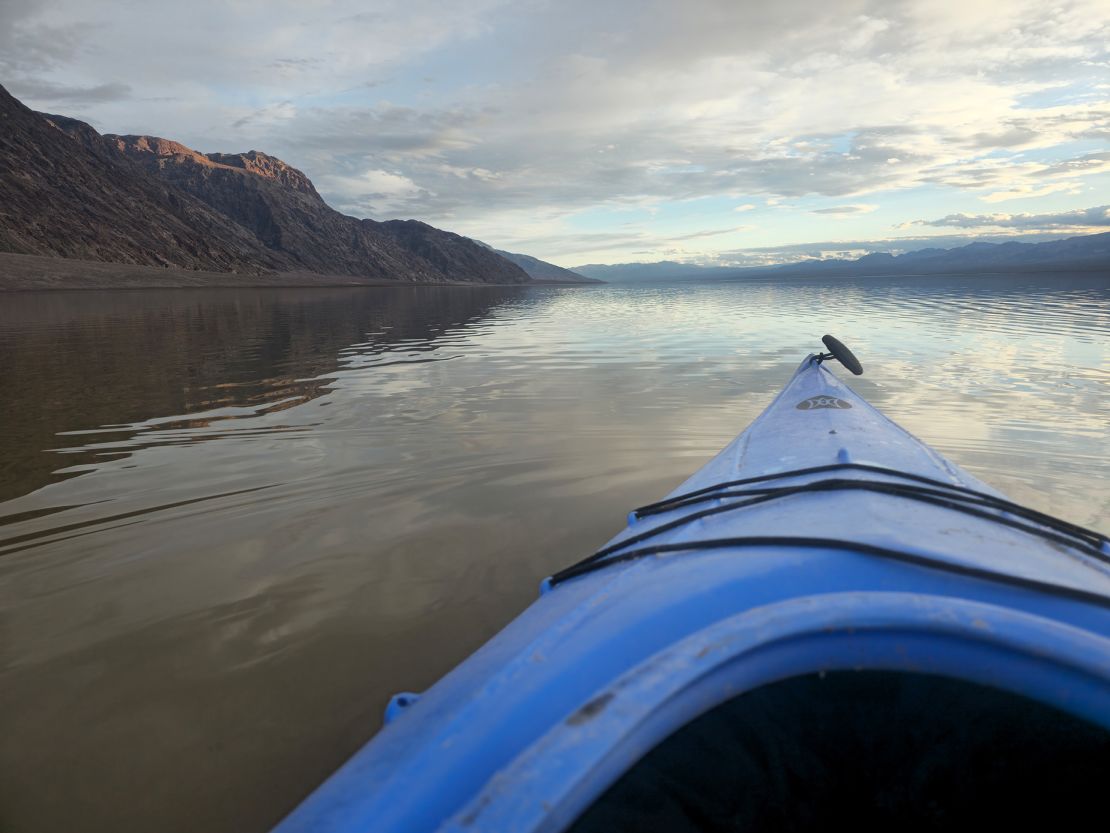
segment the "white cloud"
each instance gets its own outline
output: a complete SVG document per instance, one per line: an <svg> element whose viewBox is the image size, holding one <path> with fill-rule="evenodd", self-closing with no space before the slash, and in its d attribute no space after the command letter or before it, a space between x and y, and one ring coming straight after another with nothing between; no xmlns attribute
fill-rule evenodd
<svg viewBox="0 0 1110 833"><path fill-rule="evenodd" d="M951 214L936 220L916 220L913 225L967 229L1015 229L1023 231L1065 231L1078 233L1102 231L1110 226L1110 204L1090 208L1043 214L1023 213L1012 214L1000 213L974 215L962 214Z"/></svg>
<svg viewBox="0 0 1110 833"><path fill-rule="evenodd" d="M1021 199L1027 199L1047 196L1058 193L1077 194L1082 190L1077 184L1070 182L1060 182L1041 185L1025 182L1019 182L1008 190L994 191L981 197L984 202L993 203Z"/></svg>
<svg viewBox="0 0 1110 833"><path fill-rule="evenodd" d="M674 236L667 238L668 242L675 242L692 240L742 232L751 230L753 226L735 226L726 228L706 230Z"/></svg>
<svg viewBox="0 0 1110 833"><path fill-rule="evenodd" d="M359 184L369 188L371 193L392 196L414 193L422 190L412 180L405 176L380 170L371 170L364 173L359 179Z"/></svg>
<svg viewBox="0 0 1110 833"><path fill-rule="evenodd" d="M868 214L875 211L880 207L876 204L847 204L843 205L811 209L810 213L833 216L837 218L844 218L864 214Z"/></svg>
<svg viewBox="0 0 1110 833"><path fill-rule="evenodd" d="M322 178L318 187L324 189L332 196L333 204L341 210L357 215L392 213L404 214L403 207L415 200L435 199L433 195L404 174L378 169L370 169L353 176L328 175Z"/></svg>

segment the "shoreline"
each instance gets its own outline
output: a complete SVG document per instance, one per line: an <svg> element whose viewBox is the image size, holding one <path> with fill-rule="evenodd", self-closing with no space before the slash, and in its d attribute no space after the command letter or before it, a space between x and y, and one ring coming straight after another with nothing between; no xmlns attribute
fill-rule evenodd
<svg viewBox="0 0 1110 833"><path fill-rule="evenodd" d="M471 287L596 286L601 284L532 280L526 283L432 282L419 282L341 275L328 275L306 272L248 274L229 272L214 272L133 264L126 264L14 253L0 253L0 293L37 291L177 289L240 289L406 287L441 286Z"/></svg>

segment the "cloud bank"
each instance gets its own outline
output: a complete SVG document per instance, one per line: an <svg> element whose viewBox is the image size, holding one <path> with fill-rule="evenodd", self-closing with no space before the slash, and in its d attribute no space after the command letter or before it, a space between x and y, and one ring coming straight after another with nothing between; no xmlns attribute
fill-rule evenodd
<svg viewBox="0 0 1110 833"><path fill-rule="evenodd" d="M1002 213L974 215L962 214L953 214L934 220L919 220L914 224L919 225L946 228L971 229L996 228L1030 231L1066 230L1078 233L1095 232L1110 228L1110 204L1085 209L1043 214L1006 214Z"/></svg>
<svg viewBox="0 0 1110 833"><path fill-rule="evenodd" d="M923 217L972 216L974 205L1044 200L1067 213L1110 180L1110 83L1110 7L1102 0L1060 0L1049 14L1041 3L1016 0L970 3L947 0L786 0L764 5L721 0L591 2L532 0L340 0L317 7L287 0L231 4L195 0L186 16L154 1L135 6L75 0L9 0L0 7L0 73L10 90L40 108L66 111L111 132L155 132L207 150L266 149L306 171L336 208L365 217L414 216L536 255L593 260L590 254L679 245L678 256L700 256L705 247L798 240L829 220L877 235ZM550 240L575 240L579 248L544 248ZM746 226L728 222L742 209Z"/></svg>

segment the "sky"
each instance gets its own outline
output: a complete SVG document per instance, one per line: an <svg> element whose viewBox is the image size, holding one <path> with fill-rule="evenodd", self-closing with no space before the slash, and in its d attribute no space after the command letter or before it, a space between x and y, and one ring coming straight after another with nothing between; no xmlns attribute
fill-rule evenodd
<svg viewBox="0 0 1110 833"><path fill-rule="evenodd" d="M0 0L0 84L34 109L79 117L103 132L159 134L205 152L263 150L306 172L328 203L345 213L377 219L410 217L562 265L674 260L712 265L750 265L1019 237L1032 241L1110 230L1110 0L681 0L190 0Z"/></svg>

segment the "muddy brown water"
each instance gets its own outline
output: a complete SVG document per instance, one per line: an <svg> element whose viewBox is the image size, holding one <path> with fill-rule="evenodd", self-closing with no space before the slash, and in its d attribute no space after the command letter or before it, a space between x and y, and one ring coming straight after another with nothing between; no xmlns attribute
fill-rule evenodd
<svg viewBox="0 0 1110 833"><path fill-rule="evenodd" d="M621 527L626 511L673 488L754 418L826 331L852 346L868 372L850 384L902 425L1011 497L1073 521L1110 531L1110 280L1097 275L994 278L590 287L247 290L15 293L0 298L0 829L6 831L265 831L377 730L389 694L426 688L532 601L542 577L592 551Z"/></svg>

